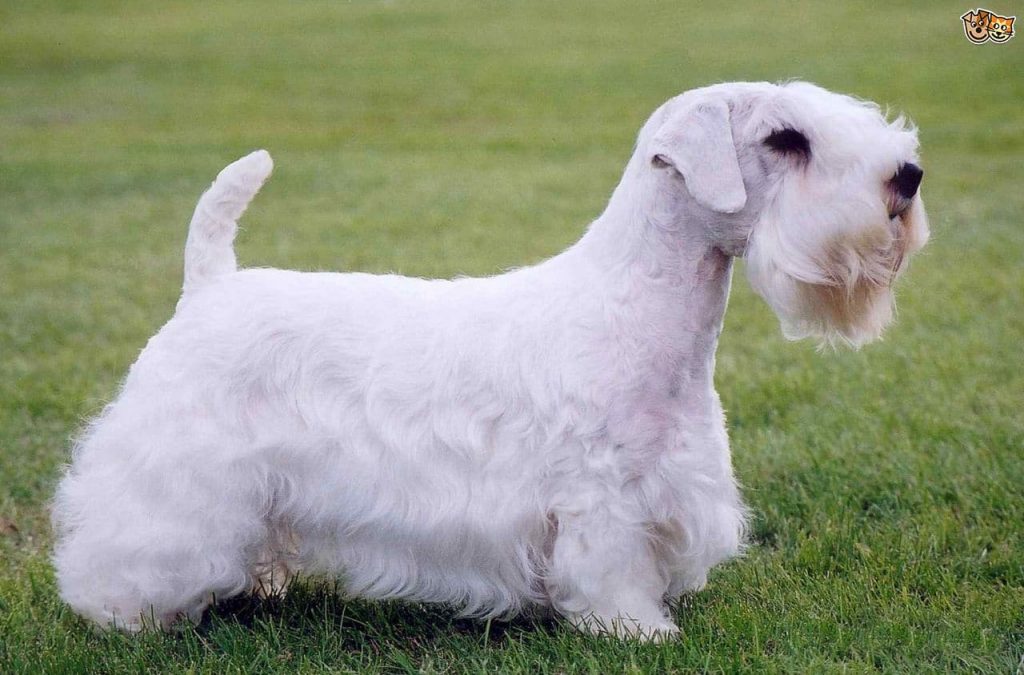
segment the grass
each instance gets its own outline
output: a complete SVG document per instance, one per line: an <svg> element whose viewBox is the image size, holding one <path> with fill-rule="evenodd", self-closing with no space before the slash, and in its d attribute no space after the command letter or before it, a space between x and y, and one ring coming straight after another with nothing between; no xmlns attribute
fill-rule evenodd
<svg viewBox="0 0 1024 675"><path fill-rule="evenodd" d="M1024 388L1024 243L1022 39L979 47L967 43L959 23L966 4L919 1L870 9L866 3L746 3L726 8L647 2L393 2L368 3L10 2L0 8L0 500L0 672L424 671L428 672L927 671L1021 672L1024 653ZM717 384L729 415L736 468L756 517L749 554L716 570L706 591L686 601L677 614L684 636L670 645L646 646L587 638L546 620L488 624L454 619L444 608L344 601L325 585L308 582L283 601L262 606L245 600L218 609L199 627L172 636L97 634L60 605L47 557L51 541L45 507L74 430L109 398L146 339L170 316L177 298L184 231L196 197L221 166L256 146L271 149L279 168L246 219L238 247L244 263L306 269L354 269L431 276L490 273L550 256L574 240L602 207L628 156L638 127L657 103L682 90L716 80L805 78L906 110L920 126L933 238L900 287L900 320L883 342L856 353L817 354L811 345L784 343L772 315L738 276L718 360Z"/></svg>

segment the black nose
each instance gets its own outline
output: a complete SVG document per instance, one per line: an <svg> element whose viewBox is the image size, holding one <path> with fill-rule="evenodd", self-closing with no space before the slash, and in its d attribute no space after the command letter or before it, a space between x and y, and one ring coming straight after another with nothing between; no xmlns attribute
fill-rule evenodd
<svg viewBox="0 0 1024 675"><path fill-rule="evenodd" d="M923 175L923 170L915 164L911 163L906 163L901 166L894 177L893 182L901 196L909 199L915 195L921 182Z"/></svg>

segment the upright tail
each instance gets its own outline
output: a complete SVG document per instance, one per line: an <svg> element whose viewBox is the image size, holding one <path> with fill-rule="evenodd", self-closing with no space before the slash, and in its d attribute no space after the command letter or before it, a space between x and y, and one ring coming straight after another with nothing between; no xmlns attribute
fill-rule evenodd
<svg viewBox="0 0 1024 675"><path fill-rule="evenodd" d="M184 261L184 291L199 288L218 276L235 271L237 267L233 245L238 219L269 176L273 168L273 163L269 153L264 150L258 150L238 160L224 168L198 202L191 222L185 248Z"/></svg>

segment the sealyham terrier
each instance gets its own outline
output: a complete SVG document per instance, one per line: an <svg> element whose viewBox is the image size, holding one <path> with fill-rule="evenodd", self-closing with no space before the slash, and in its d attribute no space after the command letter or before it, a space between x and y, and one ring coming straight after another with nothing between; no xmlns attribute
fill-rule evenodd
<svg viewBox="0 0 1024 675"><path fill-rule="evenodd" d="M61 596L82 616L130 631L198 619L210 602L248 591L281 592L295 573L339 577L350 596L450 603L471 616L506 616L531 607L549 607L584 631L660 640L678 631L666 608L682 594L703 588L710 568L741 550L746 514L733 474L722 407L713 385L714 364L735 258L743 257L751 285L778 315L785 336L858 346L878 337L893 315L892 281L929 236L919 186L916 132L902 118L890 123L874 105L801 82L723 84L686 92L660 106L641 129L634 153L606 208L576 245L539 264L489 278L430 280L392 275L305 273L272 269L237 269L232 245L238 219L273 168L269 154L258 151L225 168L198 203L186 242L184 289L174 317L152 338L130 370L118 396L81 435L55 498L56 566Z"/></svg>

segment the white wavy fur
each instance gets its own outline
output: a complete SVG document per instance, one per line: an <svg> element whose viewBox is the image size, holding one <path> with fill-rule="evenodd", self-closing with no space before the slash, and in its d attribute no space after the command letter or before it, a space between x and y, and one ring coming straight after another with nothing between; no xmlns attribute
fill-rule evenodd
<svg viewBox="0 0 1024 675"><path fill-rule="evenodd" d="M635 152L606 209L577 244L543 263L489 278L428 280L391 275L304 273L271 269L237 270L232 245L237 219L273 168L269 155L260 150L225 168L198 204L186 245L185 288L174 317L148 342L117 397L81 435L54 502L57 572L62 599L91 620L128 630L198 619L210 602L262 587L280 591L294 572L339 576L351 596L451 603L469 615L506 616L530 606L551 607L585 630L659 639L676 632L665 603L704 586L709 568L740 551L745 514L733 475L721 403L713 387L714 356L728 294L733 257L746 255L752 283L781 317L786 334L859 344L877 336L891 315L891 282L907 254L923 244L928 232L919 196L904 214L891 218L891 178L901 163L916 161L916 134L901 122L887 123L875 107L804 83L719 85L678 95L656 111L640 133ZM765 147L762 137L783 126L801 130L810 141L811 157L804 163Z"/></svg>

